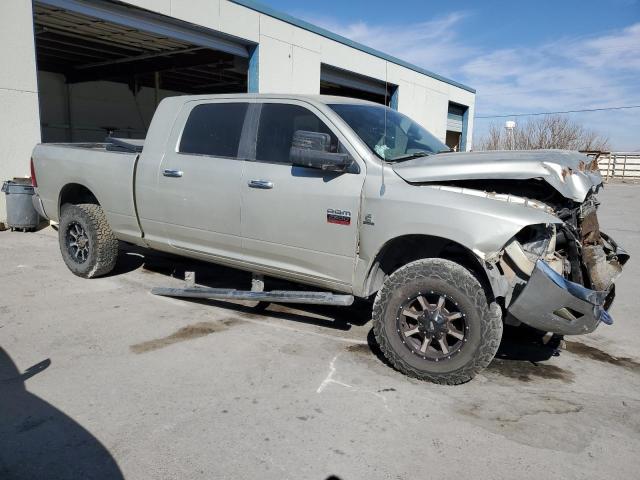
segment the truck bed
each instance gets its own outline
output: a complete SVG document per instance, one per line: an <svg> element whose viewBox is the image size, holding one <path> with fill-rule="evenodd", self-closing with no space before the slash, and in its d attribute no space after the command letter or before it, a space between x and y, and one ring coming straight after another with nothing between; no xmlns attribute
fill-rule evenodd
<svg viewBox="0 0 640 480"><path fill-rule="evenodd" d="M139 153L142 149L143 141L132 141L127 139L114 149L114 142L104 143L68 143L38 144L33 151L33 162L38 181L37 191L42 203L43 208L48 218L59 222L59 208L64 201L64 195L67 190L81 185L90 191L99 201L107 216L110 225L122 241L141 237L141 232L138 225L134 197L134 175Z"/></svg>

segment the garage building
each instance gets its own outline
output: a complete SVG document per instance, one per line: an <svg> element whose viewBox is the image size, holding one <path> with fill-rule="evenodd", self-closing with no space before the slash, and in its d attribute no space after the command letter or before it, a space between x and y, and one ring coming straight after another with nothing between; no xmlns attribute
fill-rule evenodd
<svg viewBox="0 0 640 480"><path fill-rule="evenodd" d="M0 57L3 61L0 79L0 180L29 175L30 152L37 142L68 142L101 141L108 135L131 138L144 138L156 106L163 97L184 94L230 93L250 92L347 95L383 103L414 118L451 146L461 150L470 149L475 91L469 87L360 44L251 0L5 0L0 6ZM3 197L0 201L0 221L6 217Z"/></svg>

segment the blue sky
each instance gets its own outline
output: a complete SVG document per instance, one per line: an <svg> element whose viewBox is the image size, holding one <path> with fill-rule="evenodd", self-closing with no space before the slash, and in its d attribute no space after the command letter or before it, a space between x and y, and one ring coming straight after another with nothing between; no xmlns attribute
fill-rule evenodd
<svg viewBox="0 0 640 480"><path fill-rule="evenodd" d="M559 111L640 104L640 0L596 0L481 1L435 1L405 0L393 2L378 0L312 0L305 2L290 0L262 0L272 7L329 29L340 34L476 88L476 115L496 115L526 112ZM574 119L608 137L613 150L640 150L640 108L625 110L572 114ZM482 136L491 122L502 122L506 119L476 119L475 138Z"/></svg>

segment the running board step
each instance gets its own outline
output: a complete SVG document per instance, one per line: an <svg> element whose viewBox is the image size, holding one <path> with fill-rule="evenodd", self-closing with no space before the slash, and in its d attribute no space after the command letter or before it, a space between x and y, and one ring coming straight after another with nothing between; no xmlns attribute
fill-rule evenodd
<svg viewBox="0 0 640 480"><path fill-rule="evenodd" d="M175 297L216 299L235 300L264 301L278 303L290 303L343 306L349 306L353 304L355 298L351 295L339 295L328 292L284 291L268 291L270 292L201 287L195 286L186 288L167 288L157 287L152 289L151 293L155 295Z"/></svg>

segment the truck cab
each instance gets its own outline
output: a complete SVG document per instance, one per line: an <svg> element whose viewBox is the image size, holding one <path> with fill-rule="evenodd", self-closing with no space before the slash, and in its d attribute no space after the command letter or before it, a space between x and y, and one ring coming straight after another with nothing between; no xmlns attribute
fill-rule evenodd
<svg viewBox="0 0 640 480"><path fill-rule="evenodd" d="M189 252L224 263L239 262L270 274L284 274L294 280L304 279L327 288L350 291L354 272L362 191L366 176L366 165L334 118L312 103L296 99L263 98L259 100L239 97L215 100L200 98L185 102L168 102L159 107L160 118L173 118L172 122L164 121L149 140L162 137L159 148L142 152L136 177L136 193L139 219L146 243L153 248L170 249L178 253ZM290 153L296 132L314 133L326 140L327 153L344 154L352 166L341 171L321 170L294 164ZM339 224L334 218L336 211L343 213ZM171 115L162 115L163 109L172 109Z"/></svg>

